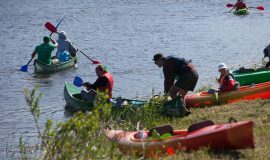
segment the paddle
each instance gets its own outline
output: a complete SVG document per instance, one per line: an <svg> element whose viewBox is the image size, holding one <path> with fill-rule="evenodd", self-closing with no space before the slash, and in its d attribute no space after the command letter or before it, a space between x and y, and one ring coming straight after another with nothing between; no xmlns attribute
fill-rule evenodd
<svg viewBox="0 0 270 160"><path fill-rule="evenodd" d="M45 25L46 28L53 33L53 32L58 33L57 30L57 25L56 27L52 24L49 22L48 21ZM92 59L83 52L80 50L79 49L80 53L81 53L86 57L94 63L92 64L100 64L100 62L96 60L94 60Z"/></svg>
<svg viewBox="0 0 270 160"><path fill-rule="evenodd" d="M265 10L264 7L265 6L259 6L255 7L248 7L251 8L255 8L259 10Z"/></svg>
<svg viewBox="0 0 270 160"><path fill-rule="evenodd" d="M234 6L235 5L229 3L225 6L229 8Z"/></svg>
<svg viewBox="0 0 270 160"><path fill-rule="evenodd" d="M45 25L46 28L50 31L51 31L50 37L53 33L58 33L57 30L58 27L64 19L66 17L63 17L57 25L56 27L52 24L50 22L46 22Z"/></svg>
<svg viewBox="0 0 270 160"><path fill-rule="evenodd" d="M77 76L76 75L73 81L73 85L78 86L76 87L81 87L83 85L83 81L81 77Z"/></svg>
<svg viewBox="0 0 270 160"><path fill-rule="evenodd" d="M28 70L28 66L33 59L34 57L30 59L27 64L21 67L20 70L24 72L27 72Z"/></svg>
<svg viewBox="0 0 270 160"><path fill-rule="evenodd" d="M92 59L80 50L79 49L80 53L81 53L90 60L91 60L93 64L100 64L100 62L96 60L94 60Z"/></svg>
<svg viewBox="0 0 270 160"><path fill-rule="evenodd" d="M251 8L255 8L259 10L264 10L264 6L258 6L256 7L248 7ZM235 5L229 3L225 6L229 8L234 6Z"/></svg>

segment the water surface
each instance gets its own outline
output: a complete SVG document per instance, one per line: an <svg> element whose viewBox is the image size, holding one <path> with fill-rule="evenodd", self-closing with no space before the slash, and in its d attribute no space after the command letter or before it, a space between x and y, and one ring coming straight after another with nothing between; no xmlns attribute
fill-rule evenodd
<svg viewBox="0 0 270 160"><path fill-rule="evenodd" d="M124 0L87 0L83 1L61 0L42 1L10 0L0 2L0 51L1 57L0 62L1 66L0 91L1 110L0 115L0 160L7 157L6 149L10 146L18 146L19 137L24 136L30 142L34 141L36 132L33 118L28 110L23 94L23 88L33 88L34 84L39 84L40 87L38 91L43 93L43 97L40 103L42 111L40 122L42 127L48 118L57 121L63 121L71 117L64 109L65 102L63 96L64 81L72 81L75 75L79 75L86 81L92 82L97 78L94 71L95 65L78 52L79 59L78 68L46 76L38 76L33 73L33 65L31 64L27 73L18 71L21 66L27 63L35 46L42 43L42 36L50 34L43 25L48 21L56 25L64 15L66 18L59 27L59 30L65 30L69 37L83 52L107 65L115 78L114 96L120 96L129 98L138 97L150 97L153 89L156 93L163 92L163 71L153 64L152 58L155 53L159 52L170 55L192 59L199 73L200 78L196 89L212 83L214 78L218 76L217 66L220 62L224 62L232 69L241 66L250 66L261 61L263 49L269 41L269 11L270 5L268 0L259 0L248 4L252 6L262 5L267 9L262 12L253 8L248 16L238 16L224 12L230 10L224 6L229 1L204 0L206 1L190 0L150 0L144 1Z"/></svg>

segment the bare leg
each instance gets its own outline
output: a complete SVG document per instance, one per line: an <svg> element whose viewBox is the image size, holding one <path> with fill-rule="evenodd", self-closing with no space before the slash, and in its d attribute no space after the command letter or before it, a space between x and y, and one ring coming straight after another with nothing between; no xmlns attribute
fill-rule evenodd
<svg viewBox="0 0 270 160"><path fill-rule="evenodd" d="M172 99L175 99L176 98L178 94L182 96L183 100L188 91L185 90L174 85L173 85L169 91L169 94Z"/></svg>
<svg viewBox="0 0 270 160"><path fill-rule="evenodd" d="M176 95L181 95L182 100L184 109L185 111L185 115L187 115L191 113L189 109L187 107L186 109L185 99L185 95L186 95L188 91L185 90L174 85L173 85L169 91L169 93L172 99L174 99L178 96Z"/></svg>

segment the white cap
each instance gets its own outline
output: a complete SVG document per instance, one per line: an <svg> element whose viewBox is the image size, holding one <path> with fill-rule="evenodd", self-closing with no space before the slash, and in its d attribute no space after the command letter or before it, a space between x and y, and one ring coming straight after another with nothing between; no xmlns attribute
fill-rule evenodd
<svg viewBox="0 0 270 160"><path fill-rule="evenodd" d="M218 71L220 71L222 69L226 68L227 70L227 65L224 63L220 63L218 66Z"/></svg>

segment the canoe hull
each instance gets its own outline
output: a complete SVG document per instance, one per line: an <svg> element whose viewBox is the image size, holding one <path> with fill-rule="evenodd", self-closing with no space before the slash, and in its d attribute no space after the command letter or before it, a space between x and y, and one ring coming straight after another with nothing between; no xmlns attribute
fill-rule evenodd
<svg viewBox="0 0 270 160"><path fill-rule="evenodd" d="M270 69L260 69L256 70L252 69L241 69L233 71L233 74L236 80L237 81L241 84L239 85L249 85L253 83L256 84L265 82L269 82L270 80Z"/></svg>
<svg viewBox="0 0 270 160"><path fill-rule="evenodd" d="M81 111L92 110L94 106L94 104L84 100L83 101L80 92L81 94L81 88L76 87L72 84L67 82L65 82L64 91L64 96L66 103L66 109L73 112L77 111ZM118 99L114 99L113 103L112 104L113 110L115 113L124 111L124 110L132 108L133 110L144 106L145 102L141 100L116 98Z"/></svg>
<svg viewBox="0 0 270 160"><path fill-rule="evenodd" d="M77 88L75 87L70 83L65 82L64 92L64 96L66 103L66 109L72 111L80 111L91 110L94 106L94 104L87 101L82 100L80 94L80 88Z"/></svg>
<svg viewBox="0 0 270 160"><path fill-rule="evenodd" d="M174 130L174 135L171 137L165 139L159 140L135 139L137 133L137 131L129 132L131 131L113 130L105 130L105 133L110 140L116 142L120 150L124 154L137 154L141 155L144 151L146 157L156 157L167 153L169 149L172 150L197 150L203 147L208 147L213 150L220 149L237 149L254 148L253 131L253 125L254 125L252 121L242 121L242 122L219 124L221 125L215 125L207 126L203 128L190 132L186 130Z"/></svg>
<svg viewBox="0 0 270 160"><path fill-rule="evenodd" d="M34 67L35 69L35 73L41 74L52 73L67 69L73 67L74 67L77 62L77 57L75 57L71 59L70 60L65 62L52 65L48 65L41 62L36 59L35 58Z"/></svg>
<svg viewBox="0 0 270 160"><path fill-rule="evenodd" d="M264 99L269 99L270 97L270 82L266 82L264 83L257 84L250 86L243 86L238 90L233 91L219 94L218 95L212 94L208 94L205 92L201 92L189 95L188 94L185 98L186 105L189 107L200 107L207 106L216 105L224 103L231 103L236 102L241 100L245 100Z"/></svg>

